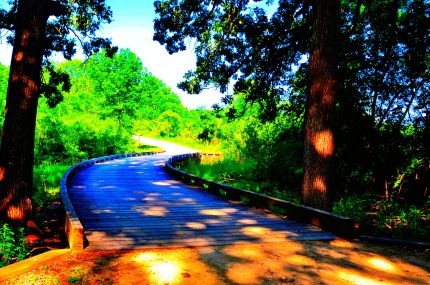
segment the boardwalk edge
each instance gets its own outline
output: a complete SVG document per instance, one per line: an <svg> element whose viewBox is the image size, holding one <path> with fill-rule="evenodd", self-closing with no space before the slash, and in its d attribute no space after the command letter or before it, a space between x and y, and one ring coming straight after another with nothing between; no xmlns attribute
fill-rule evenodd
<svg viewBox="0 0 430 285"><path fill-rule="evenodd" d="M165 166L167 170L179 179L188 184L199 186L204 189L217 195L221 195L230 200L246 200L248 204L251 204L256 207L270 210L274 208L279 208L283 210L286 216L300 222L313 225L332 232L339 236L347 238L352 238L355 236L354 223L353 219L303 205L293 203L266 195L207 180L180 170L175 167L176 164L188 159L201 159L202 156L208 154L196 153L191 153L173 156L166 161Z"/></svg>
<svg viewBox="0 0 430 285"><path fill-rule="evenodd" d="M85 238L84 229L80 221L70 200L68 193L68 181L70 176L74 173L79 170L95 164L100 163L111 160L119 159L129 157L133 157L157 154L165 152L163 151L156 151L154 152L139 152L122 154L118 154L96 158L95 158L78 163L68 169L63 176L60 185L60 194L64 209L65 209L65 231L69 246L72 252L80 251L84 249L86 240Z"/></svg>

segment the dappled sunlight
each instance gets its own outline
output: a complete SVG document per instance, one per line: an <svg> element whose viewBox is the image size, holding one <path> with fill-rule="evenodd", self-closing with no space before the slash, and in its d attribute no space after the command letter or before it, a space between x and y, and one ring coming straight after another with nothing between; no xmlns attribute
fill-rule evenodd
<svg viewBox="0 0 430 285"><path fill-rule="evenodd" d="M261 236L266 234L270 232L270 229L263 227L253 226L251 227L245 227L241 229L241 232L248 235L255 236Z"/></svg>
<svg viewBox="0 0 430 285"><path fill-rule="evenodd" d="M137 206L132 208L132 211L143 214L145 216L156 216L160 217L165 216L169 213L169 210L166 208L161 206L157 206L146 208L148 207L142 206Z"/></svg>
<svg viewBox="0 0 430 285"><path fill-rule="evenodd" d="M332 131L328 129L327 129L315 133L314 137L312 139L312 143L314 147L318 154L325 158L331 157L333 155L334 149L334 139Z"/></svg>
<svg viewBox="0 0 430 285"><path fill-rule="evenodd" d="M143 213L147 216L164 216L169 212L165 207L155 206L156 207L152 207L147 210L144 210Z"/></svg>
<svg viewBox="0 0 430 285"><path fill-rule="evenodd" d="M265 255L261 247L257 245L251 244L250 244L245 247L234 247L229 251L229 255L241 258L252 259L257 259L264 258Z"/></svg>
<svg viewBox="0 0 430 285"><path fill-rule="evenodd" d="M376 257L368 259L368 263L369 265L370 266L378 270L379 270L392 273L398 272L395 265L391 262L381 257Z"/></svg>
<svg viewBox="0 0 430 285"><path fill-rule="evenodd" d="M382 284L429 284L429 272L410 264L388 259L382 255L372 254L349 242L340 240L336 242L283 242L275 243L257 242L246 244L238 244L227 246L223 249L223 253L230 262L226 267L226 275L229 281L236 284L340 284L361 284L365 285ZM264 233L263 229L256 229L252 232ZM208 253L208 257L215 258L215 254ZM338 245L337 249L333 247L331 243Z"/></svg>
<svg viewBox="0 0 430 285"><path fill-rule="evenodd" d="M232 208L222 208L218 209L207 209L199 211L200 214L212 216L227 216L230 214L236 213L239 210Z"/></svg>
<svg viewBox="0 0 430 285"><path fill-rule="evenodd" d="M255 270L254 266L250 266L249 263L245 262L243 263L237 263L229 267L227 271L226 276L235 283L240 284L259 284L261 283L258 278L259 276L259 271Z"/></svg>
<svg viewBox="0 0 430 285"><path fill-rule="evenodd" d="M116 186L110 185L108 186L99 186L99 188L104 189L114 189L118 187Z"/></svg>
<svg viewBox="0 0 430 285"><path fill-rule="evenodd" d="M385 257L381 255L373 254L369 254L362 252L353 251L348 254L347 260L350 262L355 264L361 268L364 268L368 271L370 271L389 274L390 276L403 277L410 277L409 271L416 270L409 264L404 263L394 262L394 260L390 260Z"/></svg>
<svg viewBox="0 0 430 285"><path fill-rule="evenodd" d="M144 252L139 254L133 259L138 262L150 261L156 259L157 257L154 253L150 252Z"/></svg>
<svg viewBox="0 0 430 285"><path fill-rule="evenodd" d="M205 209L207 210L203 210L199 211L200 214L212 216L225 216L229 215L225 212L219 209Z"/></svg>
<svg viewBox="0 0 430 285"><path fill-rule="evenodd" d="M313 259L299 254L295 254L293 255L287 256L282 259L282 261L289 265L301 266L312 267L317 267L318 264L317 264L316 260Z"/></svg>
<svg viewBox="0 0 430 285"><path fill-rule="evenodd" d="M152 282L152 284L170 284L177 280L180 274L181 270L181 260L166 260L158 255L148 252L139 254L134 258L135 261L144 265L150 272L150 279Z"/></svg>
<svg viewBox="0 0 430 285"><path fill-rule="evenodd" d="M194 238L184 238L182 243L185 245L190 246L209 246L214 243L212 242L215 241L211 238L198 237Z"/></svg>
<svg viewBox="0 0 430 285"><path fill-rule="evenodd" d="M170 262L166 262L160 261L162 262L155 262L155 263L151 265L151 270L154 274L156 277L157 281L161 282L162 283L170 283L175 280L178 276L180 269L175 263Z"/></svg>
<svg viewBox="0 0 430 285"><path fill-rule="evenodd" d="M97 230L99 231L86 231L85 234L89 239L105 240L108 241L112 249L119 245L126 244L133 245L136 241L132 238L123 233L119 233L119 232L115 234L113 233L108 233L101 230ZM111 240L112 236L116 236L117 240Z"/></svg>
<svg viewBox="0 0 430 285"><path fill-rule="evenodd" d="M248 226L241 229L240 228L240 232L248 236L254 237L259 239L260 241L265 242L277 242L286 241L288 237L293 237L298 235L297 233L281 231L277 230L273 230L269 228L265 227L255 226Z"/></svg>
<svg viewBox="0 0 430 285"><path fill-rule="evenodd" d="M355 271L351 270L345 270L339 269L334 272L332 272L336 277L345 282L348 284L355 285L379 285L382 283L385 285L390 285L399 284L396 282L397 283L387 282L388 281L380 282L383 281L377 278L373 278L368 276L363 276L363 274L361 273L356 273Z"/></svg>
<svg viewBox="0 0 430 285"><path fill-rule="evenodd" d="M4 180L5 172L5 167L1 166L0 167L0 181L3 181Z"/></svg>
<svg viewBox="0 0 430 285"><path fill-rule="evenodd" d="M238 209L232 208L222 208L224 209L219 209L222 211L226 213L229 213L230 214L238 212Z"/></svg>
<svg viewBox="0 0 430 285"><path fill-rule="evenodd" d="M395 260L391 260L382 255L369 253L357 247L334 249L330 249L324 246L319 246L317 252L319 255L316 260L320 259L324 257L325 261L318 264L320 272L320 278L323 280L335 280L337 284L361 284L365 285L382 284L430 284L423 276L430 275L425 270L413 265ZM416 272L412 276L411 272Z"/></svg>
<svg viewBox="0 0 430 285"><path fill-rule="evenodd" d="M344 248L352 249L356 247L354 244L346 240L342 239L336 239L332 241L331 240L330 245L331 245L335 247Z"/></svg>
<svg viewBox="0 0 430 285"><path fill-rule="evenodd" d="M24 52L20 51L19 51L15 53L14 60L18 62L20 62L24 57Z"/></svg>
<svg viewBox="0 0 430 285"><path fill-rule="evenodd" d="M93 210L90 212L97 214L108 213L112 213L114 212L110 209L95 209L97 210Z"/></svg>
<svg viewBox="0 0 430 285"><path fill-rule="evenodd" d="M174 249L160 250L160 249L130 252L125 253L118 261L127 265L127 270L117 271L113 268L113 274L118 277L113 279L113 284L147 284L162 285L166 284L207 285L212 285L223 283L215 270L202 261L200 253L206 252L210 253L213 249L209 247L201 251L189 249ZM120 283L114 281L120 280Z"/></svg>
<svg viewBox="0 0 430 285"><path fill-rule="evenodd" d="M214 225L225 223L223 221L216 219L206 219L205 218L204 223Z"/></svg>
<svg viewBox="0 0 430 285"><path fill-rule="evenodd" d="M166 181L156 181L151 183L154 185L163 186L171 186L171 183Z"/></svg>
<svg viewBox="0 0 430 285"><path fill-rule="evenodd" d="M187 203L191 203L195 202L195 199L191 198L181 198L180 201L183 202Z"/></svg>
<svg viewBox="0 0 430 285"><path fill-rule="evenodd" d="M322 177L318 176L313 180L313 183L312 188L320 192L325 192L327 191L327 187Z"/></svg>
<svg viewBox="0 0 430 285"><path fill-rule="evenodd" d="M303 248L298 243L292 242L284 243L257 243L230 245L225 247L224 254L233 261L225 267L227 267L226 275L231 283L238 284L285 284L283 282L295 284L315 284L315 279L312 283L303 282L305 279L296 280L290 277L291 275L285 267L287 263L280 259L280 257L294 255L296 251ZM313 280L308 278L308 281Z"/></svg>
<svg viewBox="0 0 430 285"><path fill-rule="evenodd" d="M157 199L153 197L146 197L142 199L142 201L149 202L157 201L159 199Z"/></svg>
<svg viewBox="0 0 430 285"><path fill-rule="evenodd" d="M186 227L193 229L206 229L207 227L206 225L202 223L192 222L187 222L186 225Z"/></svg>
<svg viewBox="0 0 430 285"><path fill-rule="evenodd" d="M246 225L254 225L258 223L256 220L252 219L240 219L239 218L238 223Z"/></svg>
<svg viewBox="0 0 430 285"><path fill-rule="evenodd" d="M88 187L84 185L83 185L73 185L73 188L82 189L84 189Z"/></svg>

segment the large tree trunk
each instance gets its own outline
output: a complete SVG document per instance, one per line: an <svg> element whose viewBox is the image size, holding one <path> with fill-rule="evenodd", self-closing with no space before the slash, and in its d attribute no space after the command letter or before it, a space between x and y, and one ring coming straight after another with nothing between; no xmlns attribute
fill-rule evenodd
<svg viewBox="0 0 430 285"><path fill-rule="evenodd" d="M26 223L32 212L32 202L31 198L32 192L35 126L41 76L41 70L43 54L43 46L46 30L46 25L48 17L46 1L34 0L19 0L18 11L15 26L15 39L10 69L6 106L0 153L0 215L10 222Z"/></svg>
<svg viewBox="0 0 430 285"><path fill-rule="evenodd" d="M340 10L340 0L312 0L313 16L313 22L311 42L310 65L309 82L305 122L304 174L304 179L302 187L302 202L307 205L321 209L331 211L332 209L331 194L333 186L331 182L332 160L335 147L332 126L332 121L335 109L336 81L336 49L338 37Z"/></svg>

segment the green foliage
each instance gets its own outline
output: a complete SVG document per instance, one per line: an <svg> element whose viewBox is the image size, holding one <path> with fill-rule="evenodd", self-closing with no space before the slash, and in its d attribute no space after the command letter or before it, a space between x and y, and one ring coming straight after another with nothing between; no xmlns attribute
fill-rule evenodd
<svg viewBox="0 0 430 285"><path fill-rule="evenodd" d="M333 213L343 216L349 217L353 219L357 223L366 231L366 225L368 228L369 214L373 206L377 200L374 196L368 194L361 197L353 196L349 196L343 197L333 205Z"/></svg>
<svg viewBox="0 0 430 285"><path fill-rule="evenodd" d="M169 110L168 110L164 112L157 118L157 122L156 124L158 127L160 131L160 135L163 137L177 137L179 134L181 126L180 127L181 122L181 118L178 114L173 111Z"/></svg>
<svg viewBox="0 0 430 285"><path fill-rule="evenodd" d="M184 170L207 179L266 194L299 203L300 184L302 173L301 161L302 157L302 141L297 139L301 137L301 120L296 118L293 114L289 116L280 116L272 122L261 122L258 118L259 108L252 108L243 118L227 123L220 124L220 130L216 130L216 126L213 126L215 136L217 135L223 144L224 159L220 161L204 161L200 164L190 161L183 166Z"/></svg>
<svg viewBox="0 0 430 285"><path fill-rule="evenodd" d="M17 261L23 260L26 256L28 254L28 250L25 241L24 228L19 228L15 230L8 225L4 223L0 223L0 267L5 266Z"/></svg>
<svg viewBox="0 0 430 285"><path fill-rule="evenodd" d="M5 108L5 102L7 90L9 73L9 68L5 66L0 63L0 110L4 110ZM4 113L2 112L0 112L0 124L2 127L4 118Z"/></svg>
<svg viewBox="0 0 430 285"><path fill-rule="evenodd" d="M60 183L62 178L64 174L71 165L60 165L54 164L50 165L46 163L45 165L41 165L34 168L33 183L33 189L35 189L33 196L33 201L36 205L46 207L46 202L50 201L54 201L59 198L60 190Z"/></svg>
<svg viewBox="0 0 430 285"><path fill-rule="evenodd" d="M381 200L375 196L370 194L366 194L362 196L355 196L345 197L341 199L334 205L333 212L340 215L351 217L359 226L360 234L384 236L389 237L410 240L430 241L428 233L430 232L430 199L422 207L418 207L414 205L402 205L392 199L385 199Z"/></svg>

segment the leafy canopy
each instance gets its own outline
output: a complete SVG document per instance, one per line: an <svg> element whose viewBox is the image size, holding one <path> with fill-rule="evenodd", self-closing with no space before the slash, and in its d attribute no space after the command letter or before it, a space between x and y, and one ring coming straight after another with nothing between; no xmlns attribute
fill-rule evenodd
<svg viewBox="0 0 430 285"><path fill-rule="evenodd" d="M61 91L68 91L70 87L69 77L66 74L58 72L49 61L50 56L56 53L62 54L66 60L70 60L80 49L87 58L93 53L98 51L103 48L110 57L117 51L117 47L112 47L109 39L98 37L97 32L103 23L110 23L112 18L112 13L105 0L90 1L86 0L38 0L43 1L44 13L50 16L47 23L46 30L46 36L42 42L44 59L43 64L49 75L44 77L44 81L41 87L41 93L45 95L48 99L48 103L51 107L56 105L63 99ZM5 8L0 8L0 39L5 36L9 44L13 44L15 35L18 5L23 1L9 0ZM57 86L61 86L60 90Z"/></svg>

